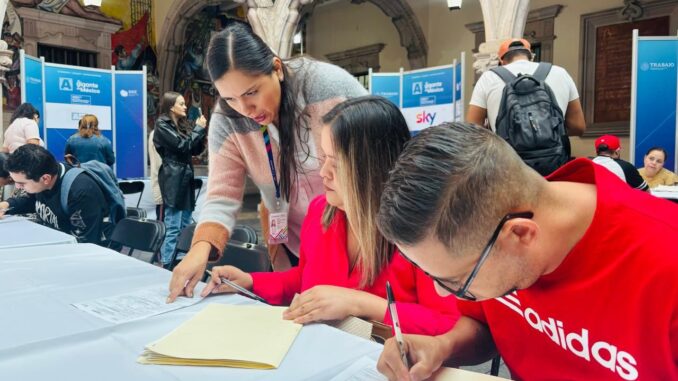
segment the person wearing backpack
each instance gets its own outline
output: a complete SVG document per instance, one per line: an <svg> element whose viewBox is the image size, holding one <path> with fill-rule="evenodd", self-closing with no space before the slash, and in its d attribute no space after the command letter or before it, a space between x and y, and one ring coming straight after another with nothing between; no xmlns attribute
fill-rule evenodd
<svg viewBox="0 0 678 381"><path fill-rule="evenodd" d="M568 136L580 136L585 132L586 126L578 92L571 76L561 67L547 63L532 62L531 44L527 40L514 38L502 42L498 54L502 66L484 73L479 79L474 88L468 111L467 121L482 126L488 121L490 128L505 139L518 153L527 164L541 174L545 176L569 160L570 153Z"/></svg>
<svg viewBox="0 0 678 381"><path fill-rule="evenodd" d="M64 187L64 181L69 181L69 172L77 173L82 170L69 164L59 163L48 150L38 145L28 144L18 148L10 155L5 163L5 168L10 174L17 188L25 190L30 197L12 198L0 203L0 218L6 214L15 214L36 213L39 222L47 226L74 236L80 243L92 243L105 246L106 237L110 235L113 225L103 220L111 213L110 208L111 203L99 184L100 179L94 178L91 171L85 170L74 177L69 187ZM122 214L113 216L113 222L124 215L124 208ZM62 199L66 201L65 209ZM62 197L65 190L66 194Z"/></svg>

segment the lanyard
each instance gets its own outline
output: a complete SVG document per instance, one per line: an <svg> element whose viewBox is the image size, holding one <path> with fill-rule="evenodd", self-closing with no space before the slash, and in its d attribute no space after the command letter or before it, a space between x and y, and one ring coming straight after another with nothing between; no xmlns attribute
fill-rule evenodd
<svg viewBox="0 0 678 381"><path fill-rule="evenodd" d="M268 131L267 126L261 125L260 129L262 132L267 153L268 159L273 181L275 188L276 201L278 208L280 205L280 186L277 178L274 160L272 150L272 146L270 141L270 137Z"/></svg>

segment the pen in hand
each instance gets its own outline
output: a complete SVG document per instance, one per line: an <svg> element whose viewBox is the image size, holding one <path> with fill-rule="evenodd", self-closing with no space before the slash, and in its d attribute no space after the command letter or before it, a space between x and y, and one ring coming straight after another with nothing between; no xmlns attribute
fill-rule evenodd
<svg viewBox="0 0 678 381"><path fill-rule="evenodd" d="M387 280L386 285L388 307L394 331L397 344L400 352L401 358L405 366L405 367L409 369L409 363L407 357L407 355L404 350L404 342L401 330L395 302L390 284Z"/></svg>
<svg viewBox="0 0 678 381"><path fill-rule="evenodd" d="M270 304L266 300L250 291L246 289L231 281L224 277L220 277L221 284L225 284L234 289L245 296L261 302L266 304ZM209 270L206 270L206 272L211 278L213 273Z"/></svg>

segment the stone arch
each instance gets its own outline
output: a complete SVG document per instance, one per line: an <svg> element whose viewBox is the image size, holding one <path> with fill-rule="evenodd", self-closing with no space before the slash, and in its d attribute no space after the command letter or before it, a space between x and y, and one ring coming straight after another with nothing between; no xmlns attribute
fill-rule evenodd
<svg viewBox="0 0 678 381"><path fill-rule="evenodd" d="M359 4L368 1L374 4L385 14L390 17L399 34L401 44L406 50L411 69L417 69L425 67L427 63L428 49L428 45L425 36L416 16L408 3L404 0L351 0L352 3Z"/></svg>
<svg viewBox="0 0 678 381"><path fill-rule="evenodd" d="M185 31L190 20L206 6L226 5L230 3L235 4L234 0L175 0L172 8L165 18L157 47L158 61L165 65L158 65L158 71L161 93L173 88L174 77L176 66L183 48ZM416 16L406 0L349 0L356 5L366 2L372 3L391 19L399 34L401 44L406 50L411 69L415 69L425 67L427 62L428 46L425 36ZM315 6L323 2L323 0L316 0L306 6L301 12L311 12Z"/></svg>

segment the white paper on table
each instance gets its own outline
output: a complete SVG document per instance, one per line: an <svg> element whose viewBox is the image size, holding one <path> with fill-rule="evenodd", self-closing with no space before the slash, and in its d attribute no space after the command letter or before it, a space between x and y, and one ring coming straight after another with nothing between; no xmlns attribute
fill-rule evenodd
<svg viewBox="0 0 678 381"><path fill-rule="evenodd" d="M180 297L170 304L165 303L169 292L166 284L161 284L124 294L101 298L78 303L72 303L73 306L81 310L106 321L117 324L142 319L193 305L204 299L199 297L190 298ZM199 295L200 291L197 286L194 295Z"/></svg>
<svg viewBox="0 0 678 381"><path fill-rule="evenodd" d="M386 377L379 373L376 367L377 364L375 360L367 357L362 357L340 373L331 379L330 381L387 381Z"/></svg>
<svg viewBox="0 0 678 381"><path fill-rule="evenodd" d="M0 220L0 224L14 222L26 220L27 218L22 216L14 215L6 215L1 219Z"/></svg>

